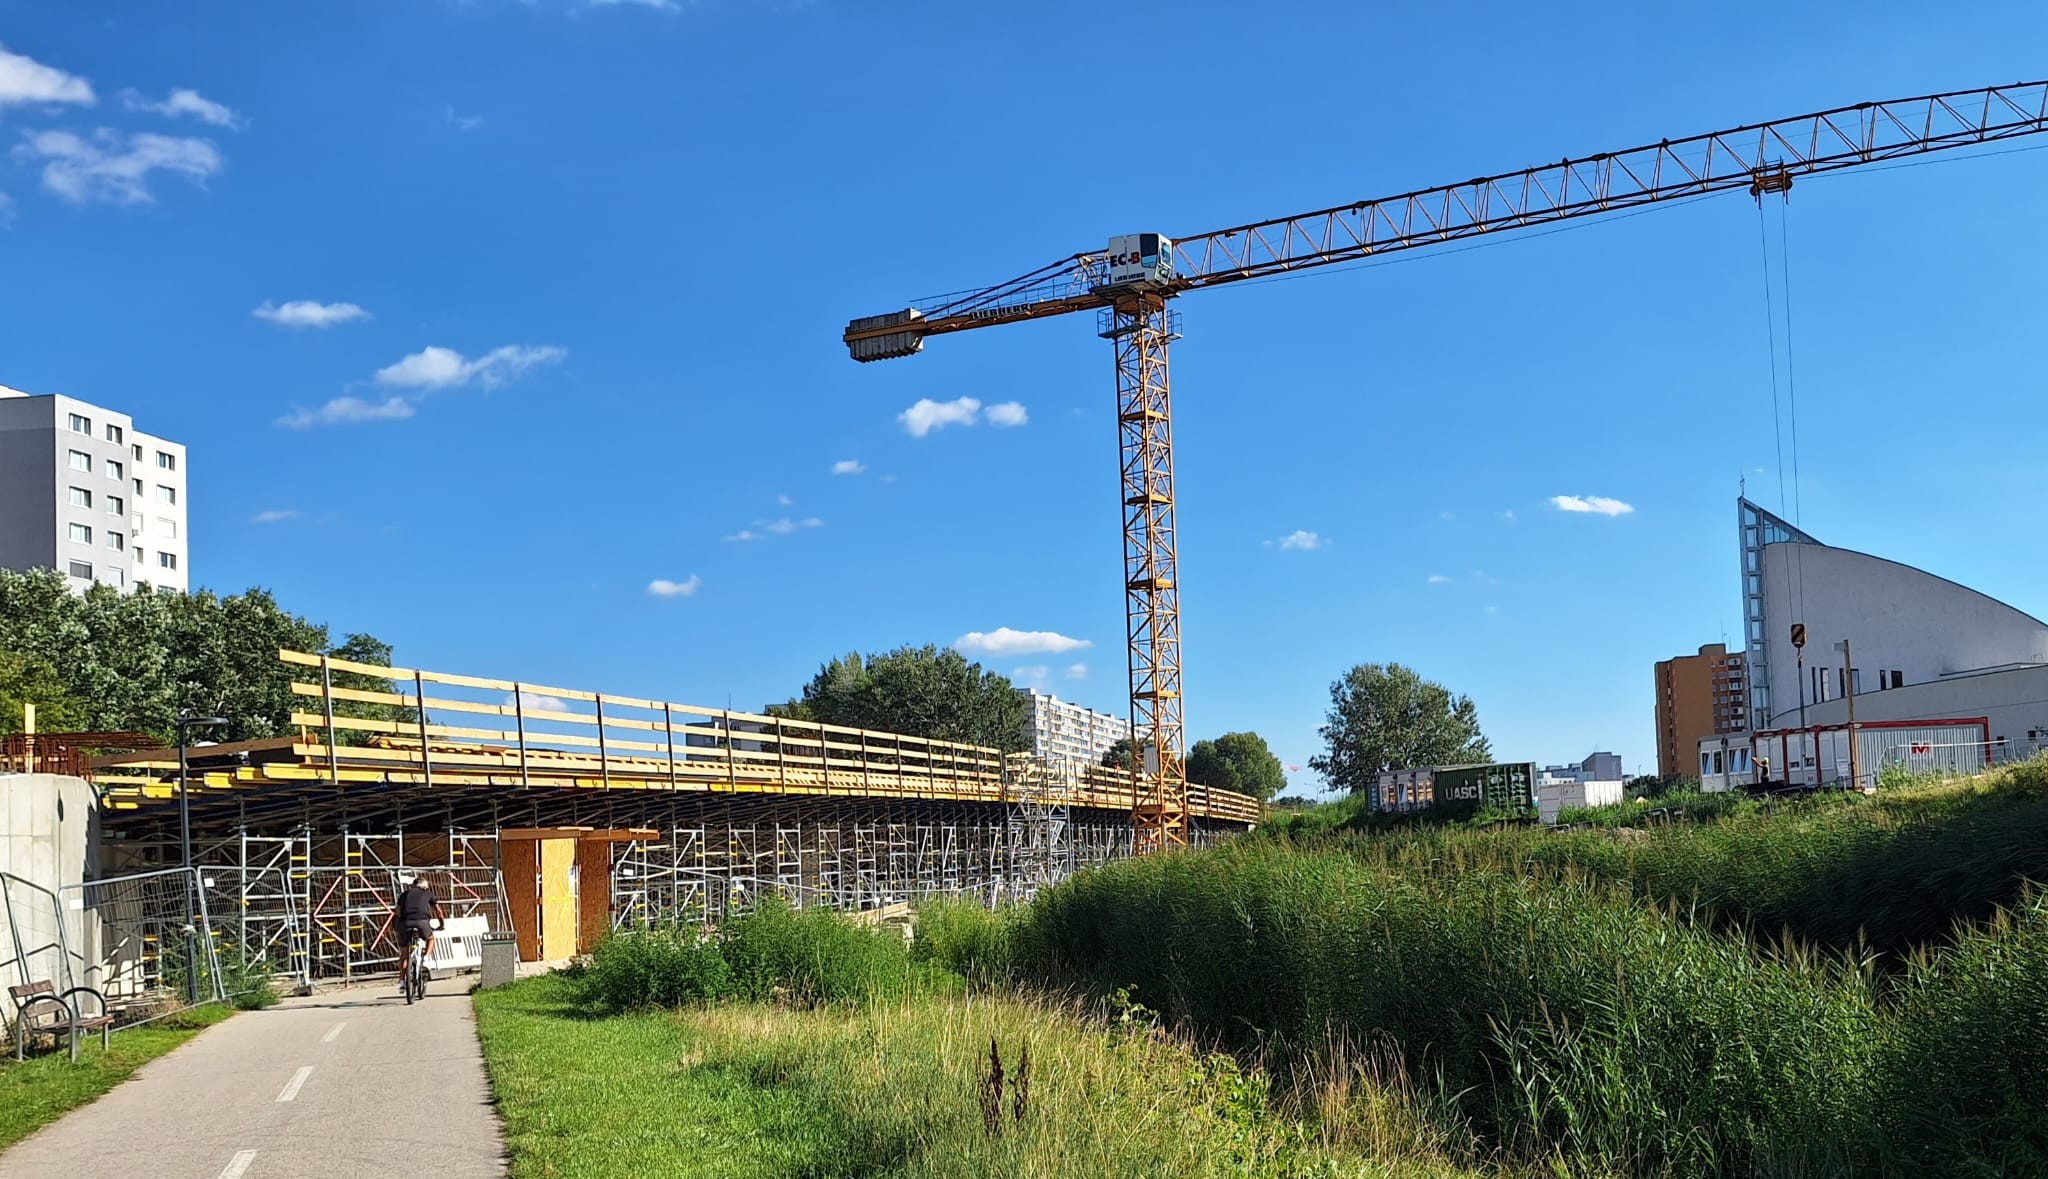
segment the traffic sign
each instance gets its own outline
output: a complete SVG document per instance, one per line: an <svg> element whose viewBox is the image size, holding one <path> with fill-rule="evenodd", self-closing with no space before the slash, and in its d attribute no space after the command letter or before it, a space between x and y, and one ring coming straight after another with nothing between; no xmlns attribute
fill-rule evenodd
<svg viewBox="0 0 2048 1179"><path fill-rule="evenodd" d="M1805 623L1793 623L1790 628L1790 639L1795 648L1803 648L1806 642L1807 633Z"/></svg>

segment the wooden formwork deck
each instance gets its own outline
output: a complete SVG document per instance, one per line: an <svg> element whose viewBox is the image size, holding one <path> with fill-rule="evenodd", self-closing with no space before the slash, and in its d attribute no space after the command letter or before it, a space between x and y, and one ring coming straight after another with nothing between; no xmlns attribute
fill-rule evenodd
<svg viewBox="0 0 2048 1179"><path fill-rule="evenodd" d="M298 735L190 750L191 805L196 823L328 807L413 800L455 811L540 792L646 792L1004 804L1024 797L1076 808L1129 812L1137 797L1132 774L1099 766L1054 769L1029 756L973 745L514 681L363 664L287 650L280 658L315 673L291 686L307 705L290 716ZM160 815L177 804L176 751L159 749L95 759L93 771L109 821L117 825ZM1190 818L1248 825L1261 813L1257 800L1231 792L1190 786ZM338 686L335 676L382 681L390 690ZM408 710L415 719L389 720L392 710Z"/></svg>

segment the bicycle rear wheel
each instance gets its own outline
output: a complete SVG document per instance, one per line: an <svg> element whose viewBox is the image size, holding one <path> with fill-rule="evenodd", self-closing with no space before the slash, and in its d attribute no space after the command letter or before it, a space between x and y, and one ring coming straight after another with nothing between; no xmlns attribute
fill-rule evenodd
<svg viewBox="0 0 2048 1179"><path fill-rule="evenodd" d="M419 979L419 964L417 952L408 953L405 969L403 990L406 1002L409 1006L414 1003L420 992Z"/></svg>

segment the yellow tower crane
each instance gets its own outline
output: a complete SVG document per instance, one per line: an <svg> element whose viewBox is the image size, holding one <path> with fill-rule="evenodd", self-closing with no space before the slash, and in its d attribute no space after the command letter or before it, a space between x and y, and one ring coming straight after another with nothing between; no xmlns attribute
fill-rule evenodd
<svg viewBox="0 0 2048 1179"><path fill-rule="evenodd" d="M869 362L920 352L926 337L1086 311L1097 312L1099 333L1114 345L1121 450L1124 556L1131 717L1138 744L1133 771L1136 848L1141 853L1184 846L1187 825L1178 563L1168 357L1178 318L1167 301L1192 291L1512 230L1730 190L1788 194L1794 178L2048 131L2048 82L2037 81L1851 106L1648 145L1178 238L1145 232L1110 238L1107 250L1079 253L993 286L919 301L903 310L853 320L842 335L855 361Z"/></svg>

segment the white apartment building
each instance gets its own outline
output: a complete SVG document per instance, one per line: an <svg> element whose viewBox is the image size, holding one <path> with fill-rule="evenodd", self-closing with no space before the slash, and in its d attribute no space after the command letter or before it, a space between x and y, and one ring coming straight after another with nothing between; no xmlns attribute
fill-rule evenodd
<svg viewBox="0 0 2048 1179"><path fill-rule="evenodd" d="M65 574L76 591L98 582L127 590L142 582L184 592L190 585L186 446L138 431L129 415L61 395L32 395L0 385L0 569L53 568Z"/></svg>
<svg viewBox="0 0 2048 1179"><path fill-rule="evenodd" d="M1031 753L1047 757L1062 757L1086 763L1097 763L1115 742L1132 736L1127 719L1059 699L1053 695L1032 690L1019 690L1025 705L1027 726L1032 740Z"/></svg>

